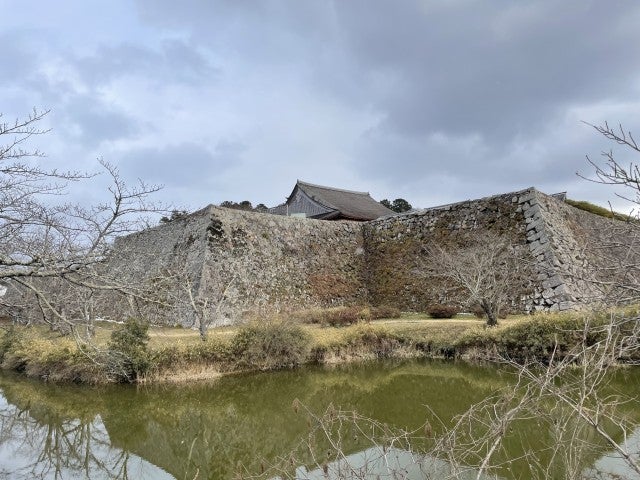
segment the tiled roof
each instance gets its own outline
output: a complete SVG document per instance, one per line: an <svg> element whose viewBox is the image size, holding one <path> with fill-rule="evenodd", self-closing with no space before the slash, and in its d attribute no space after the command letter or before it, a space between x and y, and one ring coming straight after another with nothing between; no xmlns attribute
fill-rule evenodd
<svg viewBox="0 0 640 480"><path fill-rule="evenodd" d="M297 185L303 192L315 201L326 207L335 211L332 217L341 216L351 219L358 220L370 220L395 213L373 199L368 192L359 192L334 188L312 184L304 182L298 180Z"/></svg>

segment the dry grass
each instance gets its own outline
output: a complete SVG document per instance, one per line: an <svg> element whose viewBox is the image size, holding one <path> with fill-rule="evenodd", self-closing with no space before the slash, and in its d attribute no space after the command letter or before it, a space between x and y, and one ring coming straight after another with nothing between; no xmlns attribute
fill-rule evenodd
<svg viewBox="0 0 640 480"><path fill-rule="evenodd" d="M577 321L587 313L565 312L556 314L518 315L500 321L499 326L487 330L485 321L470 315L459 314L454 319L432 319L425 314L403 314L401 318L376 320L345 327L336 327L314 324L297 324L310 338L310 350L305 361L323 363L349 362L357 359L421 356L450 358L495 345L517 351L535 346L532 332L539 332L541 349L546 345L548 333L553 334L558 325ZM245 369L232 346L243 326L215 328L208 331L208 342L202 342L197 331L183 328L153 327L149 329L148 357L151 367L142 382L182 382L213 379L225 373ZM41 326L16 329L17 339L12 341L8 330L0 333L0 345L3 349L1 361L3 368L25 372L26 375L58 381L76 381L84 383L100 383L105 381L104 372L79 350L74 340ZM96 327L95 343L101 348L106 348L112 333L118 324L102 323Z"/></svg>
<svg viewBox="0 0 640 480"><path fill-rule="evenodd" d="M401 318L375 320L367 323L373 327L381 327L387 329L389 333L418 340L430 338L453 339L467 331L485 328L485 322L470 315L460 314L451 319L433 319L422 313L403 313ZM151 349L172 346L186 347L201 342L200 336L197 330L183 328L152 326L149 330L149 345ZM301 325L311 336L315 344L326 345L340 343L349 333L353 327L335 327L312 324ZM51 330L44 326L31 326L29 330L29 336L49 343L59 347L75 348L71 339ZM104 322L96 326L93 341L100 346L106 346L113 330L120 325ZM237 327L226 326L210 329L208 333L208 338L214 340L229 340L237 331ZM519 323L526 322L540 316L514 315L500 321L498 328L502 328ZM553 314L544 314L545 318L553 319Z"/></svg>
<svg viewBox="0 0 640 480"><path fill-rule="evenodd" d="M384 319L368 322L372 327L383 327L393 334L412 337L416 339L435 338L448 338L452 339L471 329L484 329L485 321L477 318L472 315L459 314L451 319L434 319L423 313L403 313L401 318ZM182 328L153 326L149 330L149 348L178 344L185 345L201 342L199 334L197 330ZM315 344L326 345L338 343L345 338L351 327L334 327L315 324L301 325L310 333ZM227 326L209 329L208 337L212 339L229 339L237 332L237 327ZM106 344L112 331L118 324L104 324L96 328L96 335L95 339L98 344ZM533 316L523 315L514 315L500 321L499 328L530 320ZM551 314L546 315L551 318Z"/></svg>
<svg viewBox="0 0 640 480"><path fill-rule="evenodd" d="M453 319L432 319L425 314L418 314L408 313L397 319L384 319L368 322L373 327L384 327L392 333L415 335L419 337L425 336L453 334L461 333L469 329L484 328L485 322L472 316L458 316ZM151 327L149 331L150 339L149 347L178 343L185 344L196 343L200 341L199 333L195 330L181 328L161 327ZM338 342L354 327L334 327L315 324L306 324L301 326L309 332L315 342L322 344L328 344ZM237 327L219 327L208 330L208 338L229 338L237 331ZM506 325L525 320L530 317L522 316L502 320L501 323Z"/></svg>
<svg viewBox="0 0 640 480"><path fill-rule="evenodd" d="M150 327L149 332L150 340L148 345L152 348L156 346L160 346L173 344L177 342L184 344L189 344L202 342L198 331L191 329L167 327ZM208 330L208 338L230 338L238 329L234 327L219 327Z"/></svg>

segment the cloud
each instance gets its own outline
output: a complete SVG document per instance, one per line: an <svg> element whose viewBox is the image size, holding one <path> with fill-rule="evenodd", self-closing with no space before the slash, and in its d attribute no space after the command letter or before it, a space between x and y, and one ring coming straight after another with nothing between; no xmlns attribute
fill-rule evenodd
<svg viewBox="0 0 640 480"><path fill-rule="evenodd" d="M136 119L107 105L99 98L87 95L76 95L64 103L64 114L57 128L72 141L79 142L86 147L97 148L102 142L131 137L139 132L140 128Z"/></svg>
<svg viewBox="0 0 640 480"><path fill-rule="evenodd" d="M640 78L634 64L622 53L640 40L640 32L631 28L629 18L638 18L640 7L633 5L617 8L596 2L571 1L561 5L547 0L530 3L461 1L457 2L419 1L394 4L382 1L335 2L320 4L276 1L262 2L258 8L241 2L210 2L205 6L186 8L167 1L158 9L156 2L138 1L143 21L165 28L185 29L199 42L216 46L226 44L247 62L267 58L273 68L281 64L295 65L297 76L317 98L324 96L353 109L369 109L382 119L373 132L361 132L362 157L354 159L356 169L366 164L383 172L385 161L371 161L372 153L384 151L386 159L392 158L406 167L392 174L395 179L421 171L411 167L424 163L436 169L433 158L447 160L464 157L466 166L456 172L476 175L496 167L497 174L519 168L531 172L531 158L520 160L513 155L524 138L530 144L543 142L547 131L562 120L568 108L618 97L623 98L636 94ZM465 148L470 138L489 158ZM272 89L280 78L277 69Z"/></svg>
<svg viewBox="0 0 640 480"><path fill-rule="evenodd" d="M30 76L36 67L37 63L37 51L31 46L27 35L10 30L9 31L0 33L0 44L3 45L2 50L2 68L0 68L0 86L5 88L14 86Z"/></svg>
<svg viewBox="0 0 640 480"><path fill-rule="evenodd" d="M493 141L503 141L504 137L544 128L545 123L571 105L615 94L625 96L638 77L637 68L621 53L640 40L640 34L621 27L628 15L638 11L637 5L620 10L595 2L565 2L559 8L555 2L537 2L533 5L507 2L475 3L422 11L417 3L408 2L398 5L381 2L370 8L364 8L361 2L342 2L337 17L346 40L341 44L350 53L349 62L356 81L363 80L364 88L373 71L393 78L387 89L371 99L376 107L385 113L384 127L408 135L420 135L437 131L459 134L479 133Z"/></svg>
<svg viewBox="0 0 640 480"><path fill-rule="evenodd" d="M140 178L171 187L185 186L197 190L211 185L211 180L217 175L233 167L237 168L242 162L242 155L245 149L244 145L236 142L222 140L211 150L204 146L191 143L131 149L122 154L118 160L121 171L130 178Z"/></svg>
<svg viewBox="0 0 640 480"><path fill-rule="evenodd" d="M126 77L142 76L150 82L163 84L174 83L197 84L203 82L211 82L217 76L217 69L211 65L210 61L202 49L195 45L191 45L180 39L165 39L160 42L159 48L155 49L150 47L126 43L121 43L114 45L101 45L93 52L87 55L79 56L72 61L82 77L88 84L94 87L106 84L117 78Z"/></svg>
<svg viewBox="0 0 640 480"><path fill-rule="evenodd" d="M640 101L640 77L632 58L632 46L640 42L640 5L573 0L560 4L547 0L528 2L461 0L418 0L396 3L377 0L310 2L267 0L262 2L138 0L134 3L120 1L92 16L83 4L33 19L26 15L11 18L5 64L0 79L4 94L3 105L52 107L56 120L51 147L38 146L59 157L115 159L129 175L167 184L166 195L182 195L191 203L243 199L274 204L287 194L296 179L370 191L380 197L402 197L421 207L532 186L550 191L572 189L584 197L604 198L607 192L576 178L575 171L585 168L584 154L596 155L609 145L580 121L597 123L608 120L638 132L637 108ZM219 139L232 139L228 147Z"/></svg>

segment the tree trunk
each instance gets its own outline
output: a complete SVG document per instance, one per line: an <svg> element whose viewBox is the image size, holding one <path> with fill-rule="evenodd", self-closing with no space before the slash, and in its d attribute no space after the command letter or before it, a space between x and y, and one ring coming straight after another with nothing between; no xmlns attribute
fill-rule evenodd
<svg viewBox="0 0 640 480"><path fill-rule="evenodd" d="M497 315L496 309L492 308L492 305L486 300L481 301L481 306L487 317L487 326L495 326L498 324Z"/></svg>
<svg viewBox="0 0 640 480"><path fill-rule="evenodd" d="M200 337L203 342L206 341L207 337L207 327L206 322L204 322L203 318L198 318L199 325L199 329Z"/></svg>

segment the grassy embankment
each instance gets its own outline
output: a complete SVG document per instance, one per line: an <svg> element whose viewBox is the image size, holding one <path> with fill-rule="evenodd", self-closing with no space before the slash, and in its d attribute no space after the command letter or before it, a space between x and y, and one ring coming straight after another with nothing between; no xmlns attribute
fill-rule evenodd
<svg viewBox="0 0 640 480"><path fill-rule="evenodd" d="M21 372L28 376L53 381L71 381L79 383L183 381L213 378L222 374L239 371L285 368L307 363L333 364L366 359L423 357L442 358L484 358L497 354L520 360L529 359L546 360L554 350L560 356L583 338L585 319L589 318L592 325L605 323L612 313L571 312L525 316L512 316L501 321L498 327L487 329L483 321L470 316L459 315L452 319L432 319L422 314L404 314L399 318L378 320L341 327L292 321L257 324L234 328L229 327L212 329L206 342L201 341L197 332L188 329L153 327L147 332L134 332L138 337L134 346L125 343L132 339L128 331L114 342L113 330L122 331L122 326L107 324L99 325L91 345L84 347L72 338L60 336L41 327L18 327L0 330L0 360L2 368Z"/></svg>

